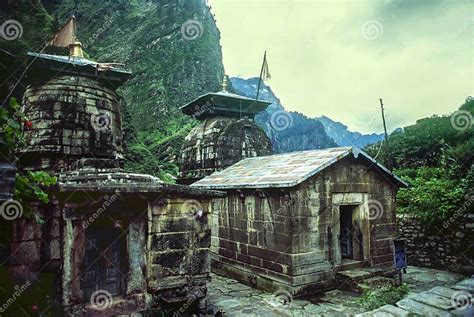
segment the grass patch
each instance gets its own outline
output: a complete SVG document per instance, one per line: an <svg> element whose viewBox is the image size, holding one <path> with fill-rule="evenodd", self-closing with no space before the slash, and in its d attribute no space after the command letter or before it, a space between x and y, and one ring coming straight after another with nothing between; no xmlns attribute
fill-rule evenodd
<svg viewBox="0 0 474 317"><path fill-rule="evenodd" d="M374 288L368 289L364 291L362 296L357 300L357 304L362 307L368 311L376 309L387 304L393 305L397 302L405 297L409 293L409 288L405 283L400 286L382 286L378 288Z"/></svg>

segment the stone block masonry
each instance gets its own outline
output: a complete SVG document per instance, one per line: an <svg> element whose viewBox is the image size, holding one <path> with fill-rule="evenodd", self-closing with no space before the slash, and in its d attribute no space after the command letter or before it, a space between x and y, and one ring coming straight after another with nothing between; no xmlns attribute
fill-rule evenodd
<svg viewBox="0 0 474 317"><path fill-rule="evenodd" d="M24 95L25 114L32 122L32 128L25 130L28 146L21 150L22 164L31 169L39 169L51 171L56 171L66 168L79 159L90 158L105 158L118 160L122 159L122 140L121 121L119 111L119 100L114 91L89 78L65 76L62 76L33 84L28 87Z"/></svg>
<svg viewBox="0 0 474 317"><path fill-rule="evenodd" d="M397 215L398 229L398 234L401 238L406 239L407 245L408 264L412 265L445 269L457 272L474 273L474 247L472 243L474 240L474 213L467 212L452 220L443 224L435 225L431 228L427 228L426 224L412 215L403 214Z"/></svg>
<svg viewBox="0 0 474 317"><path fill-rule="evenodd" d="M327 159L330 153L316 151L312 154L302 152L257 158L249 158L222 172L204 179L191 186L199 186L215 176L217 185L209 181L210 185L226 191L227 198L214 198L211 205L212 215L211 224L212 232L211 255L213 271L257 288L275 292L283 290L294 296L298 296L336 287L336 272L345 270L349 261L358 267L372 268L389 275L394 273L394 264L392 240L396 237L395 196L399 184L394 184L395 178L388 178L366 161L353 157L342 158L337 162L305 179L298 178L298 182L286 187L280 182L291 179L293 171L311 166L308 155L320 155ZM279 162L287 160L294 164L290 167L277 165L271 157L277 158ZM248 184L235 183L240 177L249 177L249 188L244 187ZM278 170L268 175L262 170L278 166ZM274 183L257 183L262 179L269 180ZM296 163L290 160L290 155L297 157ZM230 173L234 168L238 174Z"/></svg>

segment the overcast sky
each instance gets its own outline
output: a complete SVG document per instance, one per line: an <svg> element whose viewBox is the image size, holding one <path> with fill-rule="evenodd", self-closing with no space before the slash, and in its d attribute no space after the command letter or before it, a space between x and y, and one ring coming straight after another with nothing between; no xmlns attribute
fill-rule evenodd
<svg viewBox="0 0 474 317"><path fill-rule="evenodd" d="M209 0L221 34L225 68L228 76L257 77L260 69L263 53L266 48L272 78L268 82L287 110L298 111L310 117L324 115L348 125L350 129L363 132L379 132L383 130L380 117L379 96L385 103L389 130L414 123L416 119L437 114L445 114L455 111L468 95L474 95L474 0L264 0Z"/></svg>

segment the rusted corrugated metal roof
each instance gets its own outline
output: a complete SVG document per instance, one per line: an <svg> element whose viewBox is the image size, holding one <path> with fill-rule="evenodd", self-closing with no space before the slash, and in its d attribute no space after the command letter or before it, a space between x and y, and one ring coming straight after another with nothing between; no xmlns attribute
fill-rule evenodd
<svg viewBox="0 0 474 317"><path fill-rule="evenodd" d="M292 187L302 182L343 158L351 154L356 158L360 155L370 161L374 164L390 177L404 186L409 185L386 168L372 159L369 155L357 148L353 147L340 147L326 149L295 152L275 155L249 158L243 160L235 164L220 172L216 172L209 176L191 185L195 187L201 187L213 189L251 188L288 187Z"/></svg>

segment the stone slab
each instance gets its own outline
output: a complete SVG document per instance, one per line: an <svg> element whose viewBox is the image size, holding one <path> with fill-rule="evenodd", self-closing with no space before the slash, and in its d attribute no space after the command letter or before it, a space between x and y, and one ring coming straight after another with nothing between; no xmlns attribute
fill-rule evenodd
<svg viewBox="0 0 474 317"><path fill-rule="evenodd" d="M362 269L351 269L353 270L340 271L336 273L339 275L356 281L360 281L371 277L372 275L372 273L366 270Z"/></svg>
<svg viewBox="0 0 474 317"><path fill-rule="evenodd" d="M410 299L414 300L418 302L426 304L444 310L449 310L453 308L453 306L450 299L447 298L443 296L438 295L428 292L423 292L410 297Z"/></svg>
<svg viewBox="0 0 474 317"><path fill-rule="evenodd" d="M411 299L403 299L396 303L396 305L407 311L425 316L439 316L441 317L446 316L450 316L450 314L449 313L442 310L429 305L418 302Z"/></svg>
<svg viewBox="0 0 474 317"><path fill-rule="evenodd" d="M450 288L442 286L437 286L427 291L427 292L441 296L442 296L449 299L453 296L452 295L457 291Z"/></svg>
<svg viewBox="0 0 474 317"><path fill-rule="evenodd" d="M409 312L399 307L398 307L391 305L385 305L376 310L380 310L379 311L388 313L394 316L405 317L409 315Z"/></svg>
<svg viewBox="0 0 474 317"><path fill-rule="evenodd" d="M471 279L466 279L454 285L452 288L460 290L464 290L474 293L474 278L469 278Z"/></svg>

